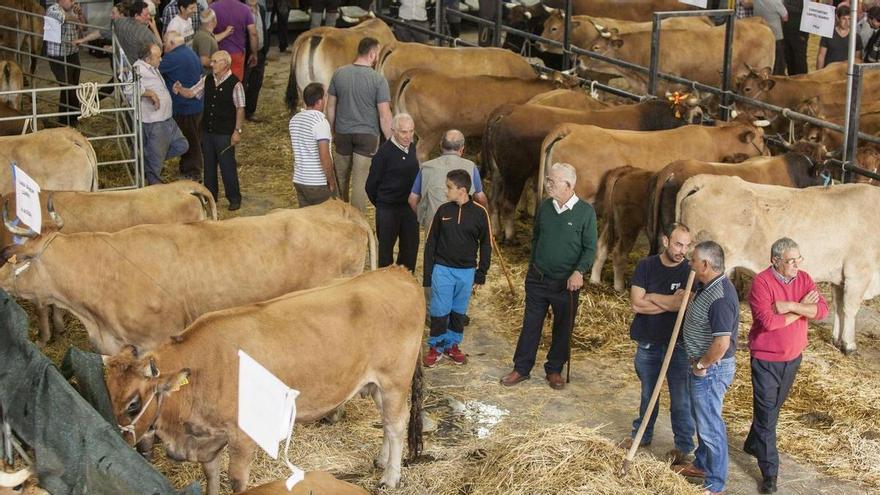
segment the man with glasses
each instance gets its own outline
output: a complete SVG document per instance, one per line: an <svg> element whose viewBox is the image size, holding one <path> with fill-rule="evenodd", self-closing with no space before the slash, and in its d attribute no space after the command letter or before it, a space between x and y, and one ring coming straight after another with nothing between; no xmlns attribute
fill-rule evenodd
<svg viewBox="0 0 880 495"><path fill-rule="evenodd" d="M791 239L783 237L772 244L771 251L771 266L754 278L749 298L753 321L749 336L753 392L753 420L744 447L745 452L757 458L763 478L760 493L775 493L779 460L776 444L776 427L780 410L790 391L801 361L801 354L807 345L808 320L824 319L828 311L826 302L809 275L798 267L803 260L798 245Z"/></svg>

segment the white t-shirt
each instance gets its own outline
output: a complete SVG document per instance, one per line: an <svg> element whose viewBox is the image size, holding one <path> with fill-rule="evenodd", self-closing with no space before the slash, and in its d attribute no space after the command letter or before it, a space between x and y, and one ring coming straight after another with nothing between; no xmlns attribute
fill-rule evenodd
<svg viewBox="0 0 880 495"><path fill-rule="evenodd" d="M175 31L182 35L187 46L191 48L194 35L195 34L190 20L186 20L176 14L166 27L166 33L170 31Z"/></svg>
<svg viewBox="0 0 880 495"><path fill-rule="evenodd" d="M321 111L307 109L300 112L292 117L289 123L289 129L294 158L294 166L293 183L309 186L322 186L328 184L328 180L321 166L318 144L319 140L327 140L329 145L331 138L331 132L329 122Z"/></svg>

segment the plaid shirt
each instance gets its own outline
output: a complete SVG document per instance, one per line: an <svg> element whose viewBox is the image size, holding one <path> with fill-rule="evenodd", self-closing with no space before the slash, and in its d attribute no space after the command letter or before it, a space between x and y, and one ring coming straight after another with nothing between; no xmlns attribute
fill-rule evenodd
<svg viewBox="0 0 880 495"><path fill-rule="evenodd" d="M57 43L45 41L47 56L56 58L68 56L78 52L79 48L71 43L78 38L79 31L78 27L66 21L65 12L60 5L56 3L50 6L46 11L46 16L53 18L61 23L61 43Z"/></svg>
<svg viewBox="0 0 880 495"><path fill-rule="evenodd" d="M179 9L177 5L177 0L171 0L164 9L162 13L161 20L163 32L163 37L165 31L172 20L179 12ZM197 12L190 17L194 32L197 32L201 24L200 17L204 10L199 1L196 2L197 8Z"/></svg>
<svg viewBox="0 0 880 495"><path fill-rule="evenodd" d="M753 7L746 7L738 0L735 5L735 12L737 19L741 19L754 16L754 11Z"/></svg>
<svg viewBox="0 0 880 495"><path fill-rule="evenodd" d="M241 108L245 106L245 92L242 84L239 80L235 85L233 89L233 100L235 108ZM195 97L201 99L204 94L204 85L206 76L202 76L197 84L189 88L195 93ZM230 69L220 78L214 77L215 87L221 84L232 74Z"/></svg>

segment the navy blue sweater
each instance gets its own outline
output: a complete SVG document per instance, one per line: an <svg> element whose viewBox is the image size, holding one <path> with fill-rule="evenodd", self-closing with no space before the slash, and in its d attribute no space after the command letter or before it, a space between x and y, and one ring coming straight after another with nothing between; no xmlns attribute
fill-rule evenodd
<svg viewBox="0 0 880 495"><path fill-rule="evenodd" d="M419 170L419 163L416 153L416 147L414 143L410 144L408 153L403 152L400 148L389 139L382 144L374 154L365 187L369 199L377 207L397 207L404 206L408 207L407 200Z"/></svg>

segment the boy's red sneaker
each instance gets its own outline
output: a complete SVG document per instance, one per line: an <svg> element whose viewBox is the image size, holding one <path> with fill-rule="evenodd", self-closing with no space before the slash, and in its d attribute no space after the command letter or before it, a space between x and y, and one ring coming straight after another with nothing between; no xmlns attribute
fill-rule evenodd
<svg viewBox="0 0 880 495"><path fill-rule="evenodd" d="M460 350L459 346L456 344L444 351L444 354L450 358L454 363L459 365L467 363L467 354L466 354Z"/></svg>
<svg viewBox="0 0 880 495"><path fill-rule="evenodd" d="M423 366L429 368L435 366L439 362L443 355L439 352L437 348L430 347L428 353L423 356Z"/></svg>

